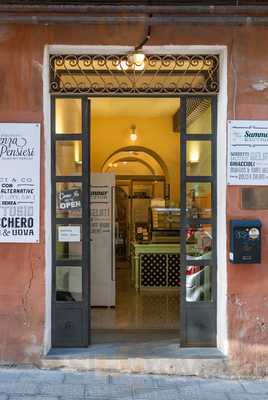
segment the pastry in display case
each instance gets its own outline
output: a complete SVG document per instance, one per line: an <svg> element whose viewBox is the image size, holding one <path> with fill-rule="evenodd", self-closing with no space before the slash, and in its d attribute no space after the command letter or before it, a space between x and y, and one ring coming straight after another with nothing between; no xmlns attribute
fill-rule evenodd
<svg viewBox="0 0 268 400"><path fill-rule="evenodd" d="M148 223L135 223L135 242L141 243L146 242L147 242L150 240L150 236Z"/></svg>

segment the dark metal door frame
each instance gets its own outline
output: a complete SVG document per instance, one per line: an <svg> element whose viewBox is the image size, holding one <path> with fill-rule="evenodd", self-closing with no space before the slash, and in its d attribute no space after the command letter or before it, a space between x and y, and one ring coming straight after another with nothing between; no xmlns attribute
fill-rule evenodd
<svg viewBox="0 0 268 400"><path fill-rule="evenodd" d="M211 101L211 133L187 134L187 120L186 105L187 99L191 96L181 97L180 118L181 124L180 143L181 161L180 166L181 188L181 252L180 256L181 264L181 310L181 345L185 347L217 347L217 96L207 96ZM211 301L186 302L186 267L192 265L201 266L205 264L211 266L212 276L211 287L212 285ZM195 261L186 259L186 238L188 225L197 226L200 224L212 224L212 256L211 260L203 260ZM211 183L211 218L201 219L192 219L187 216L186 192L187 182ZM205 141L211 141L211 176L187 176L186 167L186 146L187 142L192 140ZM196 340L196 332L200 332L200 337Z"/></svg>
<svg viewBox="0 0 268 400"><path fill-rule="evenodd" d="M71 347L88 346L90 342L90 247L90 217L89 196L90 174L90 150L89 145L90 125L90 111L89 107L90 101L88 95L61 95L51 95L51 121L52 143L51 147L52 161L51 177L52 187L52 296L52 347ZM204 95L176 95L172 96L158 95L116 95L112 96L92 95L89 97L121 97L142 98L147 97L176 98L180 99L180 146L181 160L180 164L181 190L181 307L181 346L216 346L217 300L217 183L217 137L216 133L217 127L217 96L206 96L211 98L212 134L186 134L186 102L189 97L204 97ZM200 223L211 223L213 234L213 255L210 261L205 262L212 266L212 300L193 303L186 303L186 265L201 265L198 261L186 261L186 228L189 223L193 224ZM83 227L82 263L60 261L56 261L56 223L81 223ZM83 266L83 299L82 303L56 302L56 265L74 265L74 264ZM59 177L55 176L56 156L55 148L57 140L81 140L83 160L82 177ZM81 219L56 219L56 182L66 182L82 182L83 204L83 214ZM186 214L186 182L211 182L212 188L212 218L208 220L189 221ZM55 134L55 98L72 98L81 99L82 105L82 134ZM211 177L186 177L186 140L211 140L212 172ZM68 311L77 309L82 316L83 332L78 342L62 343L61 338L62 333L57 326L59 314L68 326ZM189 334L193 327L189 318L194 311L204 319L210 323L200 326L200 321L197 321L196 329L205 327L205 335L198 341L192 340ZM209 333L206 329L210 329Z"/></svg>
<svg viewBox="0 0 268 400"><path fill-rule="evenodd" d="M52 208L51 222L52 224L52 347L87 347L90 342L90 288L89 284L90 264L88 261L90 257L89 234L90 236L90 218L89 195L90 176L89 172L90 162L90 150L89 146L90 124L90 114L89 99L86 97L81 97L82 120L82 130L81 134L56 134L56 126L55 103L57 98L77 98L76 96L64 95L65 96L51 96L51 166L51 172L52 194L51 192ZM56 218L56 186L57 182L79 182L82 186L82 214L81 218ZM80 260L57 260L56 251L56 230L57 224L69 224L72 223L82 225L82 256ZM82 145L82 176L56 176L56 145L57 141L67 141L65 140L77 141L81 141ZM57 266L61 266L82 267L82 302L60 301L56 301L56 270ZM80 323L82 327L79 332L76 325Z"/></svg>

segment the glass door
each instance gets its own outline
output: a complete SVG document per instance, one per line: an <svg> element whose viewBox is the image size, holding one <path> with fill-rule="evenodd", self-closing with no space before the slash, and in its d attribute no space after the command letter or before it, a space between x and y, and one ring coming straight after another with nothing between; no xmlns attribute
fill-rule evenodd
<svg viewBox="0 0 268 400"><path fill-rule="evenodd" d="M89 342L90 321L89 310L89 248L89 133L89 102L86 97L80 98L62 96L52 98L51 152L52 156L51 172L52 190L52 347L79 347L88 346Z"/></svg>
<svg viewBox="0 0 268 400"><path fill-rule="evenodd" d="M216 246L217 206L216 159L217 149L216 122L217 98L200 96L188 97L181 98L180 126L181 130L181 255L181 324L182 328L181 341L182 346L216 346L216 323L217 295L216 291L217 273L217 251Z"/></svg>

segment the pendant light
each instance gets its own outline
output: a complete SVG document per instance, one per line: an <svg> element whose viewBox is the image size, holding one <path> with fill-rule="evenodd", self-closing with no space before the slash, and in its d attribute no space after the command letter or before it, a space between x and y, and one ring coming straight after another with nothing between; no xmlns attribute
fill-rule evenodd
<svg viewBox="0 0 268 400"><path fill-rule="evenodd" d="M137 126L133 125L131 127L130 139L132 142L136 142L137 138L136 127Z"/></svg>

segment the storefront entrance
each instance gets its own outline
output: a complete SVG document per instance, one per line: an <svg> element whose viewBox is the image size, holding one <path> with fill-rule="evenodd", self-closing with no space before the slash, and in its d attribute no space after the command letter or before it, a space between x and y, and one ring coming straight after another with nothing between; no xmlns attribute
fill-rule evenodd
<svg viewBox="0 0 268 400"><path fill-rule="evenodd" d="M179 137L172 127L173 118L178 109L178 99L146 98L127 98L91 98L91 240L91 313L92 343L115 342L143 342L173 339L179 342L180 334L180 256L179 245L180 239L179 178ZM170 153L170 147L177 150ZM162 147L165 140L166 146Z"/></svg>
<svg viewBox="0 0 268 400"><path fill-rule="evenodd" d="M152 93L145 98L145 93L120 94L120 102L117 96L102 96L91 93L52 93L52 224L53 283L52 288L52 343L54 347L85 347L101 338L103 333L98 331L105 319L104 314L108 315L109 324L105 328L121 330L120 335L125 335L117 319L114 325L110 319L125 302L124 290L133 295L135 305L143 304L142 312L135 314L129 305L127 312L136 315L134 336L137 337L139 328L146 328L151 312L143 320L139 319L145 309L146 298L153 302L153 307L161 307L164 298L168 317L168 301L175 302L171 310L177 312L173 332L181 346L216 346L217 272L216 236L217 220L216 150L217 104L216 93L197 95L195 85L189 93L183 93L186 89L173 93ZM151 134L151 146L124 145L109 153L109 157L99 156L103 161L101 168L95 163L97 156L108 143L116 139L115 131L119 129L122 103L125 108L124 119L132 115L133 122L129 135L139 135L138 125L134 122L141 117L141 111L135 115L131 112L135 107L144 110L145 120L151 121L147 110L168 109L167 115L171 128L157 133L156 126ZM111 108L118 101L117 124L97 127L96 110L99 101L99 123L107 121L105 101L109 100ZM162 162L161 147L178 162L166 169L150 160L144 149L155 152ZM141 167L147 169L149 173L119 173L114 169L138 162ZM126 208L132 216L124 221L129 225L123 234L122 221L123 195L127 195ZM110 254L104 289L103 285L105 273L100 273L105 253ZM157 320L157 309L153 324L157 321L162 331L170 332L169 320ZM184 81L190 74L193 83L193 73L188 67L188 76L184 70ZM116 303L115 289L121 297L121 303ZM160 142L159 152L155 151L155 142ZM98 241L98 253L94 245L94 241ZM109 177L115 181L105 181ZM171 141L178 142L174 147ZM117 280L121 286L116 287Z"/></svg>

